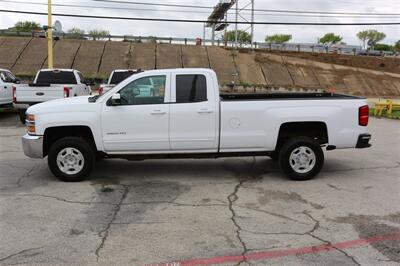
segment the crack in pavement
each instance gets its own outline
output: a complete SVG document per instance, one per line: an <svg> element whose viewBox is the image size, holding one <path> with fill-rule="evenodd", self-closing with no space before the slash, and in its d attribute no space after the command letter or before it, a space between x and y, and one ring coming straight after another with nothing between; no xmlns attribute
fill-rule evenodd
<svg viewBox="0 0 400 266"><path fill-rule="evenodd" d="M272 212L255 208L253 208L245 206L240 205L236 205L237 207L245 209L263 213L273 216L283 219L295 222L302 224L307 224L305 223L300 221L289 217L287 216Z"/></svg>
<svg viewBox="0 0 400 266"><path fill-rule="evenodd" d="M118 203L116 204L114 209L110 220L104 228L98 234L99 237L101 237L101 241L100 245L96 248L95 253L97 260L98 261L100 257L100 252L101 250L104 246L109 234L109 230L113 222L115 221L116 217L120 210L123 203L129 192L129 186L123 185L122 185L124 190L120 199Z"/></svg>
<svg viewBox="0 0 400 266"><path fill-rule="evenodd" d="M313 229L306 233L308 235L326 244L344 255L348 258L356 265L360 266L362 265L358 262L356 260L353 256L349 255L348 253L332 244L333 243L329 241L315 235L314 233L319 227L320 229L320 221L316 219L310 214L306 211L302 212L307 216L315 223Z"/></svg>
<svg viewBox="0 0 400 266"><path fill-rule="evenodd" d="M21 251L14 253L2 258L0 258L0 262L2 262L16 256L23 254L23 253L31 251L36 250L43 248L43 246L41 247L33 248L21 250Z"/></svg>
<svg viewBox="0 0 400 266"><path fill-rule="evenodd" d="M228 206L231 213L231 220L234 225L236 228L236 236L241 245L242 245L243 251L241 255L242 256L242 260L237 263L236 266L238 266L242 264L243 263L247 263L246 253L248 252L248 249L245 242L244 241L241 237L240 233L241 233L242 229L236 220L237 215L234 209L234 205L235 203L239 198L237 194L239 190L245 182L249 181L249 180L257 178L256 176L251 176L250 178L244 179L240 177L239 176L239 181L237 185L234 187L234 191L230 194L228 195L227 199L229 204ZM253 161L250 167L248 172L252 173L254 168L256 164L256 159L257 158L253 157Z"/></svg>
<svg viewBox="0 0 400 266"><path fill-rule="evenodd" d="M67 203L76 204L89 205L93 204L112 205L116 205L118 204L107 202L95 202L77 201L71 201L60 197L42 194L12 194L14 195L8 194L0 194L0 196L6 196L25 197L41 197L53 199L63 202Z"/></svg>
<svg viewBox="0 0 400 266"><path fill-rule="evenodd" d="M244 229L241 229L241 231L253 234L272 235L294 235L303 236L307 235L325 244L341 253L352 261L355 265L360 266L362 265L352 256L348 254L348 253L332 244L333 243L329 241L315 235L314 232L320 228L320 221L319 221L306 211L301 212L314 222L314 224L313 228L308 231L303 233L293 232L258 232L253 231ZM247 249L247 252L251 250Z"/></svg>
<svg viewBox="0 0 400 266"><path fill-rule="evenodd" d="M241 180L235 187L233 192L228 196L229 205L229 209L232 215L231 220L236 228L236 236L243 248L242 256L242 260L237 264L236 263L237 266L247 261L245 256L248 251L247 247L240 235L241 228L238 224L236 220L236 213L233 207L234 204L238 199L237 193L242 185L245 181L246 180Z"/></svg>

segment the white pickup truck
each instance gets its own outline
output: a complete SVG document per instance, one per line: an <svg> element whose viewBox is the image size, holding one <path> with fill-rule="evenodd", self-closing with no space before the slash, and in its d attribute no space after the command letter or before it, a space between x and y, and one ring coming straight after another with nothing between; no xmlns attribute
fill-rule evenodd
<svg viewBox="0 0 400 266"><path fill-rule="evenodd" d="M142 72L142 70L140 69L117 69L112 71L107 81L107 83L101 84L98 90L99 95L101 95L112 89L114 87L121 82L132 75Z"/></svg>
<svg viewBox="0 0 400 266"><path fill-rule="evenodd" d="M38 72L32 84L21 84L13 86L13 96L14 108L18 109L21 122L25 124L25 112L29 107L38 103L60 98L76 97L77 96L90 95L92 82L85 81L82 75L79 71L71 69L43 69Z"/></svg>
<svg viewBox="0 0 400 266"><path fill-rule="evenodd" d="M20 80L14 76L12 72L8 70L4 69L0 69L0 106L12 105L13 95L12 88L15 84L19 84Z"/></svg>
<svg viewBox="0 0 400 266"><path fill-rule="evenodd" d="M63 181L80 181L89 175L97 159L106 158L123 158L131 160L166 158L211 158L241 156L268 156L279 159L280 167L293 180L306 180L312 178L321 170L324 160L323 148L328 150L352 148L368 148L371 136L367 131L369 115L366 99L330 93L250 94L240 94L220 95L217 77L214 71L207 69L171 69L146 71L130 77L102 96L83 97L55 100L30 107L27 111L27 134L21 138L25 155L34 158L48 157L48 164L53 174ZM155 84L150 95L147 89L142 90L142 84Z"/></svg>

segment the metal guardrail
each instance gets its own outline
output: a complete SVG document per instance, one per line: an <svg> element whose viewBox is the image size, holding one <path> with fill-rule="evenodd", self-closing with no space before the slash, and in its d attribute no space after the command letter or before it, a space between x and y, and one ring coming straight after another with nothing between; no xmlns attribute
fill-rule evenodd
<svg viewBox="0 0 400 266"><path fill-rule="evenodd" d="M361 46L347 45L334 45L328 46L320 44L306 43L293 43L277 44L261 42L254 42L253 44L255 49L262 49L278 51L308 52L321 53L347 54L352 55L363 55L386 56L397 56L399 55L392 52L369 50L367 51L362 49ZM60 39L79 39L119 41L147 43L164 43L175 44L196 45L212 46L212 39L188 38L166 37L144 36L122 35L111 35L99 37L88 34L84 34L80 35L64 33L55 33L55 38ZM20 32L5 30L0 30L0 36L42 37L45 37L45 32L38 31L34 32ZM215 46L224 47L234 47L235 43L231 41L215 40ZM251 48L251 44L248 42L246 43L239 43L239 48Z"/></svg>

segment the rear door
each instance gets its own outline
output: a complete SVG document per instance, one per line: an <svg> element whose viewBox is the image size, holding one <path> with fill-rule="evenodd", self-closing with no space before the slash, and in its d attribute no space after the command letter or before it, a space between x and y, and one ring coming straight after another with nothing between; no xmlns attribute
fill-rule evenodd
<svg viewBox="0 0 400 266"><path fill-rule="evenodd" d="M208 73L200 74L196 73L190 74L191 73L180 74L176 73L172 75L172 87L170 110L170 122L169 126L170 134L170 142L172 152L182 152L187 153L192 152L199 153L197 152L210 153L217 152L218 146L218 107L215 98L215 92L213 87L212 80Z"/></svg>

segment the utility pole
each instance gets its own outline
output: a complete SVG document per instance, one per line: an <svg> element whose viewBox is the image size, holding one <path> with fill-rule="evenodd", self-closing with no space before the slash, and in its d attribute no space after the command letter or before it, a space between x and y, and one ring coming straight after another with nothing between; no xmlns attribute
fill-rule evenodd
<svg viewBox="0 0 400 266"><path fill-rule="evenodd" d="M253 42L254 44L254 13L255 5L254 0L251 0L251 49L255 48L254 47Z"/></svg>
<svg viewBox="0 0 400 266"><path fill-rule="evenodd" d="M47 31L48 47L48 67L49 69L53 69L53 43L52 24L52 4L51 0L48 0L48 27Z"/></svg>
<svg viewBox="0 0 400 266"><path fill-rule="evenodd" d="M239 48L238 47L238 22L239 10L238 1L240 0L236 0L236 5L235 12L236 10L235 19L235 49Z"/></svg>

